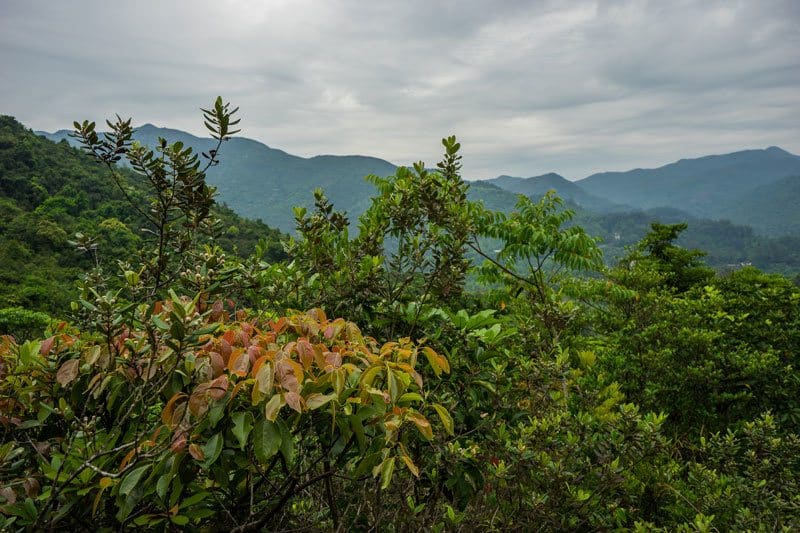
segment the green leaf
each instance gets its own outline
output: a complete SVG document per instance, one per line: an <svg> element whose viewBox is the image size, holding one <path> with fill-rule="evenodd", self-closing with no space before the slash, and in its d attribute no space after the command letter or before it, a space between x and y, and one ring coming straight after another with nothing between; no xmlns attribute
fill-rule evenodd
<svg viewBox="0 0 800 533"><path fill-rule="evenodd" d="M203 467L206 468L210 467L218 459L223 447L223 438L221 433L217 433L209 439L203 447L203 451L205 459L203 463Z"/></svg>
<svg viewBox="0 0 800 533"><path fill-rule="evenodd" d="M136 486L143 475L150 467L150 465L144 465L133 470L125 476L120 484L118 493L123 496L127 496Z"/></svg>
<svg viewBox="0 0 800 533"><path fill-rule="evenodd" d="M391 369L387 369L388 385L389 392L392 402L396 402L399 395L399 389L397 379L395 373Z"/></svg>
<svg viewBox="0 0 800 533"><path fill-rule="evenodd" d="M393 456L384 460L382 464L380 469L381 481L381 488L386 489L391 482L395 464L395 457Z"/></svg>
<svg viewBox="0 0 800 533"><path fill-rule="evenodd" d="M398 404L403 405L409 404L414 401L423 402L424 400L420 394L413 392L410 393L406 393L400 396L398 400Z"/></svg>
<svg viewBox="0 0 800 533"><path fill-rule="evenodd" d="M178 515L171 517L171 521L175 524L181 526L187 525L189 522L189 518L186 516L181 515Z"/></svg>
<svg viewBox="0 0 800 533"><path fill-rule="evenodd" d="M448 411L444 407L439 404L433 404L433 407L436 411L445 429L449 435L454 436L454 423L452 418Z"/></svg>
<svg viewBox="0 0 800 533"><path fill-rule="evenodd" d="M237 412L232 415L234 426L232 430L234 436L239 442L240 448L242 451L246 447L248 437L253 427L253 416L248 412Z"/></svg>
<svg viewBox="0 0 800 533"><path fill-rule="evenodd" d="M159 329L163 331L166 331L170 329L170 325L168 324L163 320L159 317L153 314L152 319L152 320L155 326Z"/></svg>
<svg viewBox="0 0 800 533"><path fill-rule="evenodd" d="M287 425L282 420L278 420L276 423L280 431L281 441L280 451L287 463L292 463L294 452L294 439Z"/></svg>
<svg viewBox="0 0 800 533"><path fill-rule="evenodd" d="M278 452L281 447L282 441L282 436L279 426L274 422L267 420L261 420L255 425L254 436L254 452L256 457L261 463L265 463Z"/></svg>

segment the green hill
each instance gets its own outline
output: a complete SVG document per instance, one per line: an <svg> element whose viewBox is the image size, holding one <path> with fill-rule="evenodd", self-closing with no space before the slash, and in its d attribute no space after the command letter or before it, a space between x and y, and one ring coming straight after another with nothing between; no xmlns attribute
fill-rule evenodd
<svg viewBox="0 0 800 533"><path fill-rule="evenodd" d="M74 281L95 262L94 257L78 251L70 242L78 232L95 239L97 260L109 268L115 268L116 260L128 258L140 246L142 220L109 177L106 170L85 154L63 142L56 143L39 136L8 116L0 116L0 307L23 306L31 310L61 314L75 294ZM216 242L230 251L249 255L260 237L269 239L272 259L282 257L279 232L261 223L245 219L223 206L218 206L216 214L225 230ZM122 171L122 175L133 189L133 197L140 196L144 188L131 173ZM226 157L224 153L220 156L224 167Z"/></svg>

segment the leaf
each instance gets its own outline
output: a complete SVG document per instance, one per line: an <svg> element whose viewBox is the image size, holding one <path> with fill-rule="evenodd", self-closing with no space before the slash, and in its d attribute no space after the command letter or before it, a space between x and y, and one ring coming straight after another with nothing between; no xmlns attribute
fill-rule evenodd
<svg viewBox="0 0 800 533"><path fill-rule="evenodd" d="M256 457L263 465L280 450L282 442L282 437L280 429L276 423L268 420L260 420L256 425L254 432L254 452Z"/></svg>
<svg viewBox="0 0 800 533"><path fill-rule="evenodd" d="M316 409L325 405L331 401L337 398L337 394L331 393L324 395L317 393L313 393L308 396L305 402L308 409L312 410Z"/></svg>
<svg viewBox="0 0 800 533"><path fill-rule="evenodd" d="M139 481L144 474L150 467L150 465L144 465L133 470L125 476L120 484L118 493L122 496L128 496L132 490L136 487Z"/></svg>
<svg viewBox="0 0 800 533"><path fill-rule="evenodd" d="M294 438L286 424L282 420L278 420L276 423L279 429L281 437L281 444L280 451L287 463L291 463L294 455Z"/></svg>
<svg viewBox="0 0 800 533"><path fill-rule="evenodd" d="M56 376L57 382L63 387L65 387L77 377L79 373L79 359L72 359L65 362L59 369Z"/></svg>
<svg viewBox="0 0 800 533"><path fill-rule="evenodd" d="M260 366L255 377L255 385L252 390L252 404L256 405L262 401L271 391L273 386L273 379L272 364L267 361Z"/></svg>
<svg viewBox="0 0 800 533"><path fill-rule="evenodd" d="M412 392L410 393L406 393L400 396L397 403L402 405L405 404L409 404L414 401L423 402L424 400L422 396L417 393Z"/></svg>
<svg viewBox="0 0 800 533"><path fill-rule="evenodd" d="M196 443L192 443L189 447L189 453L191 457L200 462L204 461L205 458L203 449Z"/></svg>
<svg viewBox="0 0 800 533"><path fill-rule="evenodd" d="M229 386L228 376L223 374L218 377L211 382L208 390L209 396L215 400L218 400L224 397L226 393Z"/></svg>
<svg viewBox="0 0 800 533"><path fill-rule="evenodd" d="M419 478L419 468L415 465L410 457L404 453L400 456L406 466L416 478Z"/></svg>
<svg viewBox="0 0 800 533"><path fill-rule="evenodd" d="M237 412L232 415L232 417L234 424L232 431L233 434L239 442L240 448L243 451L247 443L248 437L253 427L253 416L248 412Z"/></svg>
<svg viewBox="0 0 800 533"><path fill-rule="evenodd" d="M379 365L374 365L369 368L361 374L360 381L363 387L367 389L371 387L377 374L384 368Z"/></svg>
<svg viewBox="0 0 800 533"><path fill-rule="evenodd" d="M177 515L170 518L170 520L175 524L180 526L184 526L188 524L189 524L190 519L186 516L182 515Z"/></svg>
<svg viewBox="0 0 800 533"><path fill-rule="evenodd" d="M454 423L452 418L448 411L444 407L439 404L433 404L433 407L437 413L445 429L449 435L454 436Z"/></svg>
<svg viewBox="0 0 800 533"><path fill-rule="evenodd" d="M299 413L302 413L302 403L301 398L299 394L295 392L287 392L285 395L285 402L289 407L293 409Z"/></svg>
<svg viewBox="0 0 800 533"><path fill-rule="evenodd" d="M223 439L221 433L217 433L209 439L203 447L203 454L205 458L203 466L206 468L210 467L218 459L223 447Z"/></svg>
<svg viewBox="0 0 800 533"><path fill-rule="evenodd" d="M380 468L381 482L381 488L384 489L388 488L388 487L391 482L395 464L395 457L393 456L388 458L383 461Z"/></svg>
<svg viewBox="0 0 800 533"><path fill-rule="evenodd" d="M408 420L415 424L417 428L424 438L428 440L432 439L433 435L432 429L430 423L420 412L409 411L406 416Z"/></svg>
<svg viewBox="0 0 800 533"><path fill-rule="evenodd" d="M394 371L390 369L387 369L388 386L390 397L393 403L396 402L399 395L399 389L396 375Z"/></svg>
<svg viewBox="0 0 800 533"><path fill-rule="evenodd" d="M231 356L229 360L228 367L231 373L241 377L245 377L249 371L250 358L248 354L242 350L236 350Z"/></svg>
<svg viewBox="0 0 800 533"><path fill-rule="evenodd" d="M438 378L442 372L449 374L450 372L450 364L444 356L439 354L429 347L424 347L423 352Z"/></svg>
<svg viewBox="0 0 800 533"><path fill-rule="evenodd" d="M177 402L186 398L187 396L185 393L179 392L172 396L165 406L162 412L162 422L167 425L171 428L174 428L173 419Z"/></svg>
<svg viewBox="0 0 800 533"><path fill-rule="evenodd" d="M276 419L280 410L286 402L282 394L274 394L270 399L265 406L265 415L266 419L274 422Z"/></svg>

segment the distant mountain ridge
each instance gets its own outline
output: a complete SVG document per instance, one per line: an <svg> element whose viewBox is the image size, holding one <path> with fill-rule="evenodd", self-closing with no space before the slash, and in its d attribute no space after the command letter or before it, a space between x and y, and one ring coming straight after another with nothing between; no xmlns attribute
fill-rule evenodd
<svg viewBox="0 0 800 533"><path fill-rule="evenodd" d="M363 156L342 156L324 155L307 158L296 156L248 138L234 137L225 143L220 150L221 164L208 172L208 183L218 188L220 200L245 217L262 220L269 225L287 231L294 231L293 205L310 206L313 198L311 192L315 187L322 187L336 207L352 213L359 213L366 209L370 198L374 193L374 187L363 179L368 174L389 175L395 172L396 166L381 159ZM146 145L155 146L159 136L171 142L180 141L198 151L206 151L215 146L212 139L198 137L185 132L146 124L136 129L134 138ZM74 145L74 140L68 137L70 130L61 130L55 133L37 132L52 140L66 139Z"/></svg>
<svg viewBox="0 0 800 533"><path fill-rule="evenodd" d="M787 177L800 174L800 157L776 147L760 150L746 150L728 154L681 160L655 169L636 169L625 172L606 172L594 174L574 183L587 192L614 202L631 205L645 209L656 207L675 207L697 216L711 218L732 217L733 222L745 222L738 211L730 208L732 203L744 201L748 203L749 192L769 186ZM769 214L766 210L759 213L750 211L747 216L756 229L763 232L767 231L767 226L760 224L758 218Z"/></svg>
<svg viewBox="0 0 800 533"><path fill-rule="evenodd" d="M699 218L728 219L734 223L751 225L757 232L767 235L792 235L800 231L800 210L795 207L797 181L785 181L791 176L800 176L800 157L776 147L689 159L684 159L657 168L597 173L577 181L570 181L555 173L525 178L503 175L473 184L470 198L482 200L495 209L509 210L514 206L517 193L536 198L551 190L578 207L594 213L613 213L660 208L673 208ZM239 137L226 142L221 151L222 164L209 172L209 182L218 188L220 200L242 215L291 232L295 226L291 208L296 205L311 206L313 188L321 187L338 209L346 211L352 220L366 209L375 190L363 177L369 174L388 175L395 173L396 165L381 159L360 155L299 157L251 139ZM159 136L172 142L179 141L198 150L206 151L214 145L212 139L198 137L182 131L146 124L136 129L135 138L145 144L154 145ZM54 133L36 132L52 140L68 139L69 130L61 130Z"/></svg>
<svg viewBox="0 0 800 533"><path fill-rule="evenodd" d="M502 175L496 178L485 181L512 192L532 197L541 196L553 189L560 196L565 199L570 200L587 209L601 213L632 210L632 206L623 206L586 192L579 186L558 174L552 172L539 176L524 178Z"/></svg>

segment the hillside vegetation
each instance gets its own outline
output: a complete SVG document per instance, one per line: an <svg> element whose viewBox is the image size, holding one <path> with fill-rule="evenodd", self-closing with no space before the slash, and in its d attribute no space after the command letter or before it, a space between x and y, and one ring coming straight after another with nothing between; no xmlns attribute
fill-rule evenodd
<svg viewBox="0 0 800 533"><path fill-rule="evenodd" d="M235 111L219 97L203 115L215 143L203 158L182 144L158 140L152 150L134 142L130 121L116 120L104 139L90 122L76 123L76 135L102 169L86 179L115 178L118 161L128 160L128 180L143 180L140 205L150 205L139 251L117 270L92 268L81 278L72 320L47 323L43 334L24 330L0 337L0 530L392 531L794 531L800 527L800 288L786 278L749 267L721 274L702 263L703 253L677 244L686 224L656 224L609 267L597 240L574 221L575 212L551 192L534 200L520 195L509 213L470 200L471 185L461 178L461 147L454 136L442 139L443 157L433 170L422 163L368 179L376 191L360 218L346 217L319 189L310 195L313 206L295 208L296 236L286 244L287 260L271 258L263 241L249 258L237 257L208 242L213 200L204 172L226 156L214 151L236 132ZM76 157L73 149L57 144L52 152L62 158Z"/></svg>
<svg viewBox="0 0 800 533"><path fill-rule="evenodd" d="M133 206L148 206L145 194L146 184L129 171L120 170L119 176L132 204L105 169L79 150L64 143L54 143L38 136L10 117L2 116L0 120L0 309L17 306L62 316L78 292L75 283L81 273L96 265L111 271L117 269L117 261L133 261L143 244L145 221L141 213ZM213 208L218 227L213 241L229 252L250 255L259 239L267 239L270 259L282 258L281 233L261 223L242 218L227 207L218 205Z"/></svg>

